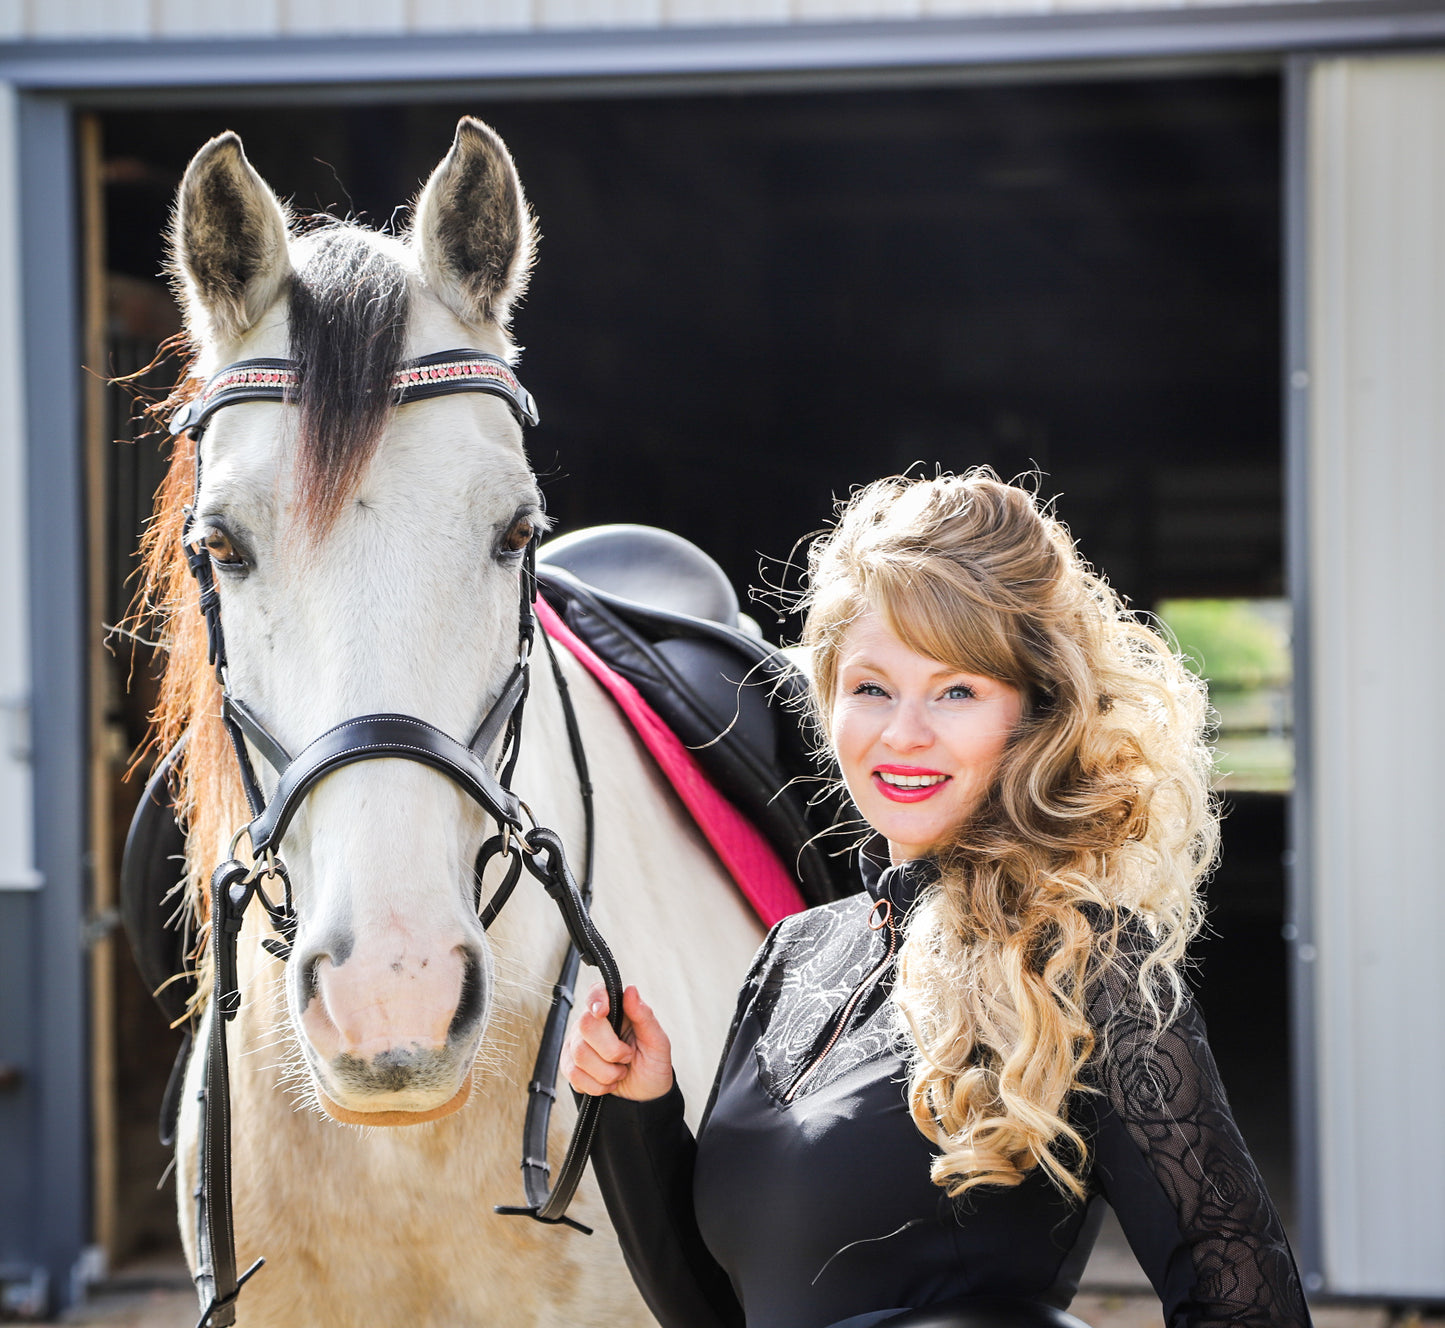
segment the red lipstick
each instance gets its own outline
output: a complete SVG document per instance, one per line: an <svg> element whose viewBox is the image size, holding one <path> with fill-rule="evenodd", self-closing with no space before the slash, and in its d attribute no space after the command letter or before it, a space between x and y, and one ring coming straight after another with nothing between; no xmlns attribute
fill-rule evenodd
<svg viewBox="0 0 1445 1328"><path fill-rule="evenodd" d="M888 764L884 764L874 768L871 777L875 788L885 797L892 801L904 803L914 803L926 800L940 791L951 781L951 777L939 771L921 767ZM891 776L908 780L919 779L932 781L918 784L903 784L891 781L884 776Z"/></svg>

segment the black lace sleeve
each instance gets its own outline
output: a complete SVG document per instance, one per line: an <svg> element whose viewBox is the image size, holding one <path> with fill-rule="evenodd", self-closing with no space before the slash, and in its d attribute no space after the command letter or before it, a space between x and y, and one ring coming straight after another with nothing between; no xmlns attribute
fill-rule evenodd
<svg viewBox="0 0 1445 1328"><path fill-rule="evenodd" d="M713 1258L699 1232L692 1196L696 1142L685 1121L683 1096L675 1084L671 1092L656 1101L638 1103L609 1097L603 1106L592 1152L592 1163L626 1263L650 1310L663 1328L742 1328L745 1318L728 1276ZM771 949L776 927L762 945L744 982L719 1067L725 1060L741 1021L755 995L758 977ZM715 1079L708 1110L718 1089Z"/></svg>
<svg viewBox="0 0 1445 1328"><path fill-rule="evenodd" d="M1095 1176L1161 1299L1168 1328L1222 1328L1226 1325L1278 1328L1311 1323L1284 1228L1233 1118L1208 1042L1203 1017L1191 1000L1160 1031L1137 983L1139 960L1149 947L1142 929L1125 928L1118 961L1096 985L1090 1003L1090 1017L1099 1039L1089 1077L1099 1089Z"/></svg>

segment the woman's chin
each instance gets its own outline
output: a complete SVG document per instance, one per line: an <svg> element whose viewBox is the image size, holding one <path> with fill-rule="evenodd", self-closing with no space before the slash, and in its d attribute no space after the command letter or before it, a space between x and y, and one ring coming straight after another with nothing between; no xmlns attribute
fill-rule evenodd
<svg viewBox="0 0 1445 1328"><path fill-rule="evenodd" d="M960 817L924 813L921 806L901 807L890 804L886 808L878 809L872 808L862 809L871 827L888 841L892 858L896 861L926 856L944 839Z"/></svg>
<svg viewBox="0 0 1445 1328"><path fill-rule="evenodd" d="M901 801L891 797L871 779L848 782L849 790L859 811L872 829L888 841L895 860L929 855L937 846L946 841L968 814L978 797L960 780L941 785L933 796L917 801Z"/></svg>

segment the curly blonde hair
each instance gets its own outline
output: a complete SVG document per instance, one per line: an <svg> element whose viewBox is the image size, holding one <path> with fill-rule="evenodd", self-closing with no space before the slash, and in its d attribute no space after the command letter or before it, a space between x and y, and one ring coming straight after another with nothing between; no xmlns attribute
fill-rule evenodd
<svg viewBox="0 0 1445 1328"><path fill-rule="evenodd" d="M1008 682L1022 693L1024 710L982 803L931 850L940 875L907 917L894 997L912 1035L908 1098L915 1124L940 1147L932 1180L955 1196L977 1185L1016 1185L1037 1165L1064 1192L1083 1198L1087 1143L1068 1121L1067 1103L1102 1033L1087 1018L1087 1002L1104 972L1124 961L1118 947L1125 920L1144 941L1130 946L1129 976L1161 1029L1184 997L1180 965L1201 920L1198 886L1214 861L1218 836L1203 688L1158 633L1138 618L1080 556L1067 530L1029 491L979 469L925 480L895 477L870 484L841 505L837 524L811 546L803 643L811 663L817 719L828 734L843 639L859 615L875 610L908 648L951 667Z"/></svg>

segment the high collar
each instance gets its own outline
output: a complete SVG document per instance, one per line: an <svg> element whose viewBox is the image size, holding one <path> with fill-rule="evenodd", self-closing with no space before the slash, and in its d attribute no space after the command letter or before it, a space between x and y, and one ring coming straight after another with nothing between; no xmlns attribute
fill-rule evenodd
<svg viewBox="0 0 1445 1328"><path fill-rule="evenodd" d="M859 853L860 873L866 890L874 900L888 899L896 913L901 916L909 911L920 894L938 879L938 868L935 860L927 857L912 859L896 865L890 863L886 841L878 834L863 845Z"/></svg>

